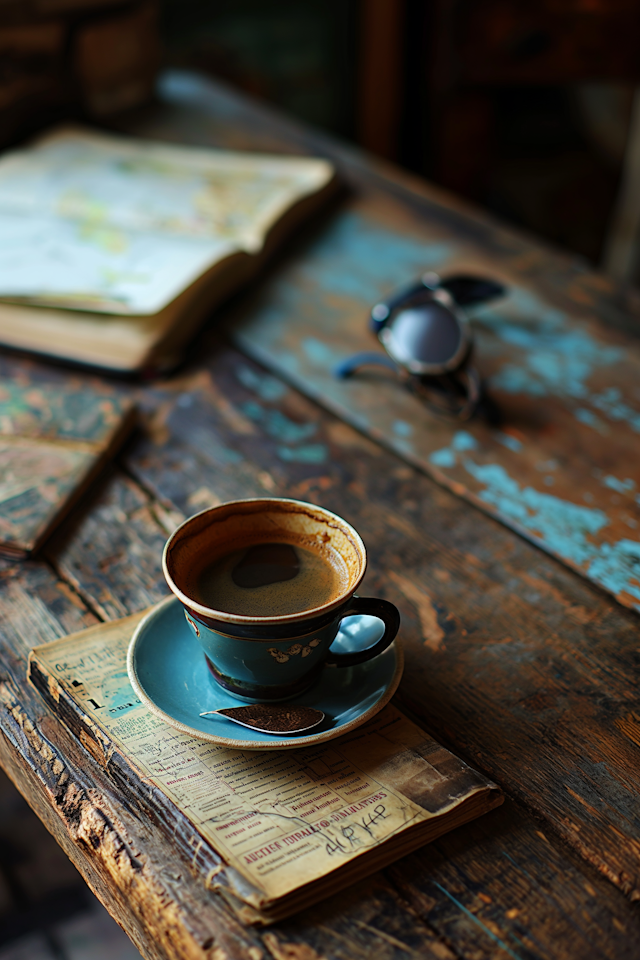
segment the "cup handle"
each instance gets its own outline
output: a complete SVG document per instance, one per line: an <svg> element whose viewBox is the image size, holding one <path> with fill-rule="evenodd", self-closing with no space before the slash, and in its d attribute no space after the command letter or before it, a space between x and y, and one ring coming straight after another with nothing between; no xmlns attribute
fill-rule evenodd
<svg viewBox="0 0 640 960"><path fill-rule="evenodd" d="M377 656L385 650L394 639L398 631L400 623L400 613L392 603L380 598L367 598L353 597L348 608L342 615L341 620L354 615L368 615L378 618L384 623L385 629L382 637L373 645L362 650L347 653L329 652L325 661L326 665L332 667L350 667L367 661Z"/></svg>

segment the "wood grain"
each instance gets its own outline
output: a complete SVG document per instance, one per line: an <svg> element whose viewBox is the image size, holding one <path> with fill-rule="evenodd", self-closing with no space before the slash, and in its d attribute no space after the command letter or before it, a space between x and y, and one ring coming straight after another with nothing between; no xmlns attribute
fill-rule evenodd
<svg viewBox="0 0 640 960"><path fill-rule="evenodd" d="M77 600L71 602L47 567L30 563L3 571L16 592L26 599L16 620L4 613L1 636L12 638L11 653L3 652L1 761L53 835L71 857L94 890L146 957L242 958L323 957L344 960L368 955L391 960L409 955L447 960L456 956L533 958L579 956L584 937L576 937L576 917L589 913L589 935L594 957L631 957L640 930L637 915L614 888L542 832L528 816L514 804L428 847L348 894L337 896L262 935L242 927L219 899L204 891L201 877L161 836L147 817L141 817L132 798L115 789L110 773L94 761L57 721L46 715L41 701L23 680L26 651L33 643L87 624L94 618ZM20 635L27 621L33 625L20 657Z"/></svg>
<svg viewBox="0 0 640 960"><path fill-rule="evenodd" d="M171 407L172 385L154 388L158 410L162 410L162 432L155 413L148 412L151 434L128 457L129 468L148 488L186 514L223 498L269 493L306 498L344 515L362 533L369 552L370 566L363 590L392 600L401 609L403 637L408 649L407 669L401 689L402 700L439 735L534 808L599 869L632 898L640 897L639 870L636 745L616 723L635 701L634 671L637 660L637 618L487 517L469 512L463 503L238 355L225 350L211 357L207 379L199 372L198 388L185 394L181 380ZM225 397L222 412L217 411L219 396ZM170 469L180 461L186 469Z"/></svg>
<svg viewBox="0 0 640 960"><path fill-rule="evenodd" d="M238 345L347 421L385 445L593 580L626 605L640 608L639 479L633 453L640 427L640 410L634 390L640 368L640 353L620 332L638 333L638 303L618 292L606 278L586 273L582 262L543 248L433 188L276 116L190 75L176 74L166 77L162 90L166 106L129 120L139 134L217 146L324 154L335 162L353 197L291 249L291 254L252 297L241 298L226 317ZM377 341L366 329L371 304L418 277L425 268L486 274L506 282L510 293L504 303L478 310L474 324L480 368L502 413L499 427L479 422L465 429L435 419L388 374L369 373L343 382L334 377L335 365L353 353L375 349Z"/></svg>
<svg viewBox="0 0 640 960"><path fill-rule="evenodd" d="M640 353L615 332L604 330L587 306L561 311L556 300L539 297L536 286L513 269L511 256L491 257L470 238L446 230L382 194L366 193L345 204L252 298L248 298L228 317L235 341L246 351L349 422L581 572L629 606L640 607L640 587L637 576L640 557L638 493L640 478L634 452L640 430L640 411L634 389L640 375ZM383 351L366 326L370 305L411 282L427 267L444 275L467 274L496 277L507 284L508 294L503 302L475 310L472 323L476 344L476 362L500 414L499 424L478 420L468 424L439 420L389 372L372 368L340 381L334 372L341 361L362 351Z"/></svg>
<svg viewBox="0 0 640 960"><path fill-rule="evenodd" d="M639 476L633 454L640 428L640 411L634 389L640 372L640 352L611 326L638 331L637 311L624 310L606 279L587 274L578 259L571 261L463 208L461 204L331 142L233 99L205 82L184 74L166 78L162 92L169 108L135 121L137 132L207 144L269 150L314 152L330 155L353 192L351 199L300 242L291 245L291 256L252 297L242 298L228 316L237 344L357 427L587 576L627 605L640 608ZM343 382L334 377L335 365L353 353L380 348L366 326L371 304L418 277L427 267L446 274L459 271L490 275L505 282L510 292L504 303L477 311L473 324L478 345L478 364L502 413L499 427L479 422L461 430L459 424L438 421L387 373L370 372ZM176 104L186 109L176 123ZM233 112L234 124L223 122Z"/></svg>
<svg viewBox="0 0 640 960"><path fill-rule="evenodd" d="M427 848L346 896L342 894L262 935L244 930L220 900L202 889L202 877L179 858L104 769L50 717L24 679L26 648L96 621L83 596L97 612L137 610L165 592L158 563L166 526L219 496L289 493L331 503L360 525L367 513L365 536L374 560L368 586L381 592L385 545L379 540L392 534L404 543L409 530L421 529L433 544L432 523L457 536L463 549L444 548L460 595L466 569L487 568L495 581L493 618L500 598L500 578L533 564L556 583L556 617L567 605L588 609L595 591L485 517L480 522L497 535L493 540L468 517L464 504L327 414L246 359L213 343L207 364L167 384L145 389L146 430L128 449L125 474L117 471L76 513L49 550L62 581L43 563L4 565L1 633L3 657L2 763L105 904L147 957L223 957L288 958L415 957L581 956L574 918L590 912L589 933L595 956L625 957L638 934L636 913L615 888L556 840L552 823L540 829L523 808L514 806ZM426 599L419 581L423 621L429 627L432 646L440 623L446 649L451 630L441 613L437 592ZM414 667L424 656L418 615L402 600ZM283 450L299 450L310 442L325 444L332 457L321 464L281 457ZM453 742L462 725L450 717L467 694L462 689L447 706L445 721L434 725ZM255 419L255 400L284 418ZM428 709L419 711L431 721L441 706L430 689ZM430 583L442 585L443 562L436 562ZM478 754L484 766L494 743L489 736ZM481 716L473 747L486 736ZM501 758L503 780L508 778L509 756ZM427 520L415 521L418 501ZM511 558L511 569L503 574L502 559ZM598 596L601 608L612 608L610 601Z"/></svg>
<svg viewBox="0 0 640 960"><path fill-rule="evenodd" d="M60 574L77 590L100 619L114 619L148 607L168 593L158 564L166 536L153 514L148 496L127 477L116 471L95 498L90 511L80 510L47 550Z"/></svg>
<svg viewBox="0 0 640 960"><path fill-rule="evenodd" d="M77 508L47 552L50 563L0 564L0 761L102 900L147 957L219 960L350 960L355 957L518 958L635 958L640 931L636 905L628 901L638 893L638 787L637 616L560 564L336 418L255 364L205 337L195 346L192 365L167 383L140 388L146 430L132 442L119 468ZM354 523L364 536L371 559L365 590L393 599L401 607L408 666L401 689L403 705L448 746L500 782L512 799L497 812L425 848L363 885L264 933L247 930L177 854L96 762L48 713L25 681L27 648L101 619L134 612L165 593L160 571L160 547L172 523L220 499L265 493L285 494L326 504ZM608 282L500 227L444 195L211 85L175 77L164 89L165 103L121 121L131 131L184 142L331 154L357 189L385 190L434 222L434 228L470 238L498 263L506 258L520 279L564 310L586 307L618 330L635 325L629 301ZM23 361L10 359L2 371L18 376Z"/></svg>
<svg viewBox="0 0 640 960"><path fill-rule="evenodd" d="M21 378L0 378L0 552L6 555L23 557L37 550L74 501L99 473L133 425L134 410L130 402L110 385L96 382L94 378L78 377L75 382L67 380L63 383L30 376L26 367Z"/></svg>

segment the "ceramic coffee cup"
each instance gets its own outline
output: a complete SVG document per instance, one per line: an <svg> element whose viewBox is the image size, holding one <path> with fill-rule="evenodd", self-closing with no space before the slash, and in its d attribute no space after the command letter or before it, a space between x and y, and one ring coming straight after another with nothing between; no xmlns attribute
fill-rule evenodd
<svg viewBox="0 0 640 960"><path fill-rule="evenodd" d="M400 620L397 608L387 600L354 596L366 570L366 551L360 536L349 523L327 510L305 502L271 498L227 502L193 516L176 529L164 548L163 571L170 589L182 603L188 624L203 650L214 679L231 694L247 702L284 700L296 696L311 686L325 666L349 667L371 659L386 649L396 636ZM197 577L203 566L241 547L277 542L298 543L337 554L343 566L339 589L323 605L284 615L260 616L226 612L198 601ZM375 644L365 649L343 654L330 649L344 618L363 613L382 620L385 632Z"/></svg>

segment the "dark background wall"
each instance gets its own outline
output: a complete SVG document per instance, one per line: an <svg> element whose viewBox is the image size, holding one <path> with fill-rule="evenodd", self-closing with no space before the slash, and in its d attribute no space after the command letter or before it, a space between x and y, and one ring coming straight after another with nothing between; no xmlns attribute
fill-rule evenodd
<svg viewBox="0 0 640 960"><path fill-rule="evenodd" d="M412 169L557 244L579 253L619 278L640 280L640 191L625 173L622 193L619 183L631 115L640 152L640 101L632 108L634 92L640 80L640 0L296 0L0 0L0 148L14 144L52 123L71 117L98 123L151 97L158 66L190 67L218 77L299 117ZM617 197L637 197L630 223L625 199L624 215L611 216Z"/></svg>
<svg viewBox="0 0 640 960"><path fill-rule="evenodd" d="M166 59L173 64L195 67L226 79L254 95L272 101L299 118L347 137L354 136L358 4L352 0L216 0L161 0L161 27Z"/></svg>
<svg viewBox="0 0 640 960"><path fill-rule="evenodd" d="M161 0L161 20L166 62L203 70L277 104L298 117L366 146L485 206L512 221L597 263L601 258L619 179L634 86L640 66L640 5L634 0L408 0L218 0Z"/></svg>

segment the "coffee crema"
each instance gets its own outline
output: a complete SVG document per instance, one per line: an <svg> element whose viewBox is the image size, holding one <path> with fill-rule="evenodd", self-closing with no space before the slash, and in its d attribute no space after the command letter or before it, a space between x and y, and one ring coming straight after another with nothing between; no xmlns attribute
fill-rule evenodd
<svg viewBox="0 0 640 960"><path fill-rule="evenodd" d="M335 551L328 549L314 549L302 544L280 541L248 545L230 552L203 567L195 578L194 600L212 609L237 615L271 617L284 616L314 609L323 606L342 594L348 587L348 572L343 560Z"/></svg>

